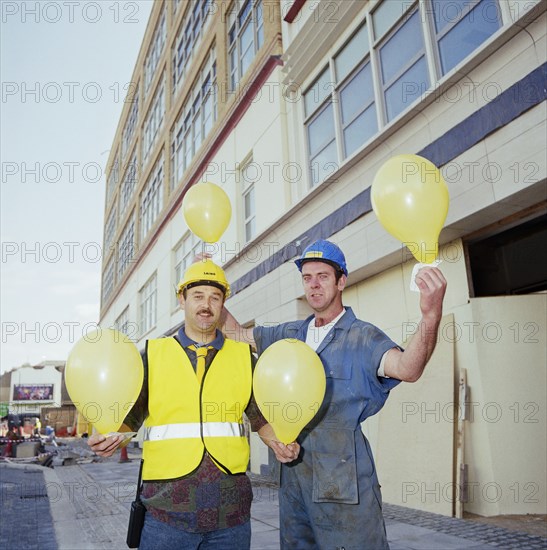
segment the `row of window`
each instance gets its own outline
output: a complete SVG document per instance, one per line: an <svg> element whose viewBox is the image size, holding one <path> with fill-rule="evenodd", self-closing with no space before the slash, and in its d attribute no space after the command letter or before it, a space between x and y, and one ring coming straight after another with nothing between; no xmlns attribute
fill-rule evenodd
<svg viewBox="0 0 547 550"><path fill-rule="evenodd" d="M212 0L194 0L193 6L188 9L186 14L181 23L175 39L174 46L172 52L172 91L174 96L181 87L183 83L183 78L188 68L191 64L191 59L198 46L199 42L204 34L204 30L214 7Z"/></svg>
<svg viewBox="0 0 547 550"><path fill-rule="evenodd" d="M154 145L159 137L161 128L162 128L165 115L165 81L163 80L158 89L153 99L149 110L146 116L143 126L143 132L142 139L143 143L142 148L142 162L144 166L148 159Z"/></svg>
<svg viewBox="0 0 547 550"><path fill-rule="evenodd" d="M136 216L135 211L131 214L118 239L116 247L113 246L118 217L118 212L115 206L109 215L105 228L104 246L105 256L108 256L112 248L116 248L104 271L102 293L103 301L109 297L114 288L116 281L119 281L135 257L137 249L137 242L135 228ZM163 207L163 190L164 186L163 153L158 158L140 195L138 213L139 211L140 243L144 240L156 221ZM129 199L126 200L122 207L121 197L126 196L121 193L120 198L120 210L125 209ZM132 190L136 187L133 183Z"/></svg>
<svg viewBox="0 0 547 550"><path fill-rule="evenodd" d="M111 210L105 226L104 249L106 258L112 253L103 273L102 297L103 303L107 300L112 293L117 282L121 280L126 270L135 259L138 247L138 242L143 242L158 218L164 204L164 155L160 154L140 195L138 210L139 224L139 239L137 243L136 222L136 212L131 213L114 247L114 239L119 214L116 206ZM256 167L252 160L252 155L249 155L239 168L239 174L238 179L241 183L242 223L245 242L251 241L256 235L255 185L257 178L253 171ZM182 248L176 250L175 278L180 278L201 244L195 237L189 237L183 241Z"/></svg>
<svg viewBox="0 0 547 550"><path fill-rule="evenodd" d="M136 320L132 320L129 305L125 308L115 321L114 326L133 340L137 340L155 327L157 318L157 273L155 272L138 291L138 314ZM181 240L172 252L173 262L173 310L179 306L175 291L178 284L182 278L185 271L193 261L194 257L202 248L202 242L190 232L185 238ZM113 275L113 270L106 269L105 278L107 273L109 278L104 280L103 287L109 285L112 291L114 286Z"/></svg>
<svg viewBox="0 0 547 550"><path fill-rule="evenodd" d="M155 327L157 316L157 276L155 272L143 286L139 291L138 298L138 322L131 322L129 306L126 307L116 320L113 327L128 336L131 340L135 341Z"/></svg>
<svg viewBox="0 0 547 550"><path fill-rule="evenodd" d="M374 11L367 13L362 24L340 50L334 54L314 82L304 93L304 112L311 185L317 185L333 173L338 166L405 110L426 91L500 28L503 22L497 0L426 0L411 2L407 0L390 0L379 3Z"/></svg>
<svg viewBox="0 0 547 550"><path fill-rule="evenodd" d="M214 45L210 50L179 114L174 123L171 135L171 190L175 188L203 142L210 132L217 117L218 105L218 92L216 68L216 55ZM120 151L113 162L107 181L107 202L112 197L122 176L119 193L118 204L113 206L105 225L105 249L113 242L118 223L126 214L137 187L137 145L133 146L139 119L139 91L137 87L128 92L132 104L122 132ZM247 69L263 42L262 0L248 0L243 3L235 1L229 20L231 80L235 85ZM182 22L175 41L174 60L181 69L173 70L174 81L173 92L181 84L184 71L189 65L189 56L196 47L211 13L216 9L211 0L196 0L192 9L188 10ZM142 138L142 165L147 162L160 135L165 120L166 106L166 83L164 74L159 83L143 123ZM144 81L144 94L148 93L156 71L160 68L159 63L166 40L166 19L164 10L158 22L145 60ZM180 57L179 52L188 52L187 57ZM150 226L147 217L147 223L141 225L142 229Z"/></svg>
<svg viewBox="0 0 547 550"><path fill-rule="evenodd" d="M203 65L197 77L175 122L171 136L171 189L174 189L191 162L202 143L208 135L217 117L217 101L216 86L217 82L215 49L213 47L207 56Z"/></svg>
<svg viewBox="0 0 547 550"><path fill-rule="evenodd" d="M144 83L144 91L147 93L152 82L162 54L166 39L166 17L165 8L164 8L157 25L144 63L144 73L143 77Z"/></svg>

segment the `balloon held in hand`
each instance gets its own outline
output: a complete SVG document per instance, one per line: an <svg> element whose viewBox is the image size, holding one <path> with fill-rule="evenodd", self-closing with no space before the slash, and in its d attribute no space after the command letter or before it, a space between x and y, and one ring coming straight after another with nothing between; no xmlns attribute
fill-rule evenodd
<svg viewBox="0 0 547 550"><path fill-rule="evenodd" d="M253 388L255 399L262 413L271 425L279 441L285 444L295 441L301 431L313 418L321 405L325 395L326 383L324 368L318 355L305 343L295 339L285 339L274 343L265 350L260 357L255 368L253 380Z"/></svg>
<svg viewBox="0 0 547 550"><path fill-rule="evenodd" d="M434 262L438 254L438 239L448 214L449 195L447 186L438 168L430 161L417 155L398 155L391 158L382 165L375 176L371 189L371 200L373 209L384 228L393 236L405 244L416 259L421 263L428 264Z"/></svg>
<svg viewBox="0 0 547 550"><path fill-rule="evenodd" d="M186 223L192 232L203 241L212 243L218 241L228 226L231 218L231 204L228 196L222 188L215 184L208 182L194 184L186 193L183 200L183 212Z"/></svg>
<svg viewBox="0 0 547 550"><path fill-rule="evenodd" d="M75 344L68 357L65 370L65 383L71 399L78 410L102 435L117 431L138 397L143 381L143 365L141 355L133 342L124 334L114 329L99 329L88 333Z"/></svg>

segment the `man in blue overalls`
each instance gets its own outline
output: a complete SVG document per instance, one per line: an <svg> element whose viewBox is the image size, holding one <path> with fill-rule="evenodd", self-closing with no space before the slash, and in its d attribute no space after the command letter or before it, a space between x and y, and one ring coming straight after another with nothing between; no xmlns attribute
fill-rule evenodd
<svg viewBox="0 0 547 550"><path fill-rule="evenodd" d="M348 274L344 254L333 242L319 240L309 246L295 262L301 272L306 300L315 313L306 320L244 330L227 311L224 330L233 337L250 342L260 354L271 344L283 338L299 338L316 350L324 365L327 381L325 400L316 416L291 446L296 450L301 447L298 461L282 465L280 496L280 526L281 548L285 550L306 549L355 550L388 548L381 506L381 494L370 446L361 429L361 422L381 410L391 389L403 381L413 382L419 379L435 347L447 280L437 268L425 267L419 271L415 281L420 291L421 319L418 330L403 351L377 327L356 318L351 308L343 306L342 297Z"/></svg>

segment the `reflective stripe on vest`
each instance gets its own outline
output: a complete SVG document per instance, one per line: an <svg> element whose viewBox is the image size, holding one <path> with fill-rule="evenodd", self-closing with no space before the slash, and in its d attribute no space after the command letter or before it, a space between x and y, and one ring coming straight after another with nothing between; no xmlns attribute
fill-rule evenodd
<svg viewBox="0 0 547 550"><path fill-rule="evenodd" d="M156 441L160 440L186 438L198 438L202 436L201 429L203 425L203 437L242 437L245 433L243 424L239 424L234 422L208 422L203 424L197 423L189 423L173 424L149 427L145 429L144 440Z"/></svg>
<svg viewBox="0 0 547 550"><path fill-rule="evenodd" d="M250 451L248 442L243 430L243 413L249 402L252 391L252 369L250 349L248 345L227 339L209 366L200 385L187 353L175 338L162 338L147 341L148 377L148 415L145 421L146 438L143 445L143 479L147 481L175 479L185 476L196 470L206 452L220 470L228 474L245 473L248 464Z"/></svg>

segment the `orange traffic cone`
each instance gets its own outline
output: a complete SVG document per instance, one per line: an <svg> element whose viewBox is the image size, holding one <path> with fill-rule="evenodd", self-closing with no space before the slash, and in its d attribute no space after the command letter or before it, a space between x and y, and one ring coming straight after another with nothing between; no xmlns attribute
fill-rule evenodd
<svg viewBox="0 0 547 550"><path fill-rule="evenodd" d="M119 463L131 462L129 461L131 461L128 456L127 447L125 446L120 449L120 456Z"/></svg>

